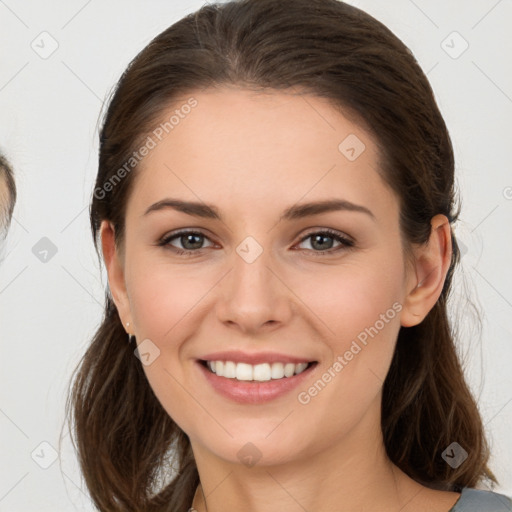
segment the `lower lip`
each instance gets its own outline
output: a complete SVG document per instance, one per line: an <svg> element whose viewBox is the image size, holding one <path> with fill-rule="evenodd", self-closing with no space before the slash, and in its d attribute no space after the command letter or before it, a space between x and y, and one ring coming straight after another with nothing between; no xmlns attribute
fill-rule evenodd
<svg viewBox="0 0 512 512"><path fill-rule="evenodd" d="M225 397L239 403L248 404L258 404L268 402L281 396L291 391L296 388L306 380L319 364L315 363L299 374L289 377L260 382L252 381L240 381L236 379L221 377L212 372L201 363L197 361L198 366L207 380L216 391Z"/></svg>

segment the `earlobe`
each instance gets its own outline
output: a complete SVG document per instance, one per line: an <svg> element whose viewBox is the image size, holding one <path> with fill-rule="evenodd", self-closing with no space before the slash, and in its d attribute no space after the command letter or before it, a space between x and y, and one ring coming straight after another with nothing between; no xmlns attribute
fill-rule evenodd
<svg viewBox="0 0 512 512"><path fill-rule="evenodd" d="M407 281L408 290L405 298L401 316L401 326L410 327L421 323L435 304L441 294L451 260L452 249L451 238L451 227L446 216L440 214L433 217L431 221L431 233L427 244L414 248L415 260L410 277Z"/></svg>
<svg viewBox="0 0 512 512"><path fill-rule="evenodd" d="M111 292L113 300L117 308L120 319L125 327L127 323L131 324L131 316L125 282L125 278L123 266L117 249L115 243L114 228L109 221L104 220L101 224L100 229L100 235L103 258L107 271L109 288Z"/></svg>

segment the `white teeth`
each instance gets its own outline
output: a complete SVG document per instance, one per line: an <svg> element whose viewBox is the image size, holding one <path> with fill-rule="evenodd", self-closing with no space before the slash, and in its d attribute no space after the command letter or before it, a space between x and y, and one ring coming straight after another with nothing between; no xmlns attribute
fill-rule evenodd
<svg viewBox="0 0 512 512"><path fill-rule="evenodd" d="M271 368L270 364L266 363L262 363L264 364L259 364L254 366L253 371L253 380L262 381L266 381L271 380Z"/></svg>
<svg viewBox="0 0 512 512"><path fill-rule="evenodd" d="M253 368L251 365L243 363L238 363L236 366L236 379L238 380L242 380L246 381L253 380ZM217 373L217 375L222 376L224 376L223 372L222 374Z"/></svg>
<svg viewBox="0 0 512 512"><path fill-rule="evenodd" d="M287 363L284 367L284 373L285 377L290 377L294 374L295 370L295 364L291 363Z"/></svg>
<svg viewBox="0 0 512 512"><path fill-rule="evenodd" d="M228 378L236 378L236 365L235 363L231 361L227 361L224 366L223 373L224 376Z"/></svg>
<svg viewBox="0 0 512 512"><path fill-rule="evenodd" d="M296 369L295 372L296 374L301 373L307 368L308 364L309 363L298 363L300 364L296 365Z"/></svg>
<svg viewBox="0 0 512 512"><path fill-rule="evenodd" d="M281 363L273 363L271 367L271 378L274 379L280 379L284 377L284 365Z"/></svg>
<svg viewBox="0 0 512 512"><path fill-rule="evenodd" d="M288 363L284 364L279 362L275 363L264 363L255 365L251 365L246 363L236 363L232 361L207 361L208 368L219 376L232 379L236 379L242 381L258 381L262 382L271 380L286 378L302 373L307 367L309 363L298 363L300 364Z"/></svg>

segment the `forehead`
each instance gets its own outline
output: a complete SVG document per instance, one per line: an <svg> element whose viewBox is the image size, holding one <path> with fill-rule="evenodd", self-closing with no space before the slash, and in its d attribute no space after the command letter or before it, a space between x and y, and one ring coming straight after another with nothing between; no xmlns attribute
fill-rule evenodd
<svg viewBox="0 0 512 512"><path fill-rule="evenodd" d="M142 161L138 171L136 192L130 200L138 212L168 195L189 200L202 200L240 211L246 206L271 208L298 202L302 198L309 201L334 196L362 204L385 208L396 207L393 195L378 173L378 150L372 136L333 107L328 100L306 93L274 91L264 93L227 87L196 92L183 97L163 112L153 131L149 135L153 141L152 147ZM190 104L195 104L194 108L183 108Z"/></svg>

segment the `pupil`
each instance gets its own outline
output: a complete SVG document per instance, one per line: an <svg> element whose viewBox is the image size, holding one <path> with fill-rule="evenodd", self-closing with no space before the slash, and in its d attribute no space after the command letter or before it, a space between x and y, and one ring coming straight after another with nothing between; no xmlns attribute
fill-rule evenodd
<svg viewBox="0 0 512 512"><path fill-rule="evenodd" d="M187 249L189 249L200 248L201 244L201 237L202 235L189 234L181 237L182 245ZM188 241L194 238L199 239L199 242L194 243L192 242L191 241L192 245L187 247ZM182 242L185 240L185 243Z"/></svg>
<svg viewBox="0 0 512 512"><path fill-rule="evenodd" d="M332 239L332 237L328 236L321 235L317 235L313 237L314 239L312 246L313 245L314 248L315 242L316 244L318 240ZM323 247L321 243L319 248L322 250L324 250L327 248L325 247ZM332 242L330 245L332 246ZM330 248L330 247L326 247L328 248Z"/></svg>

